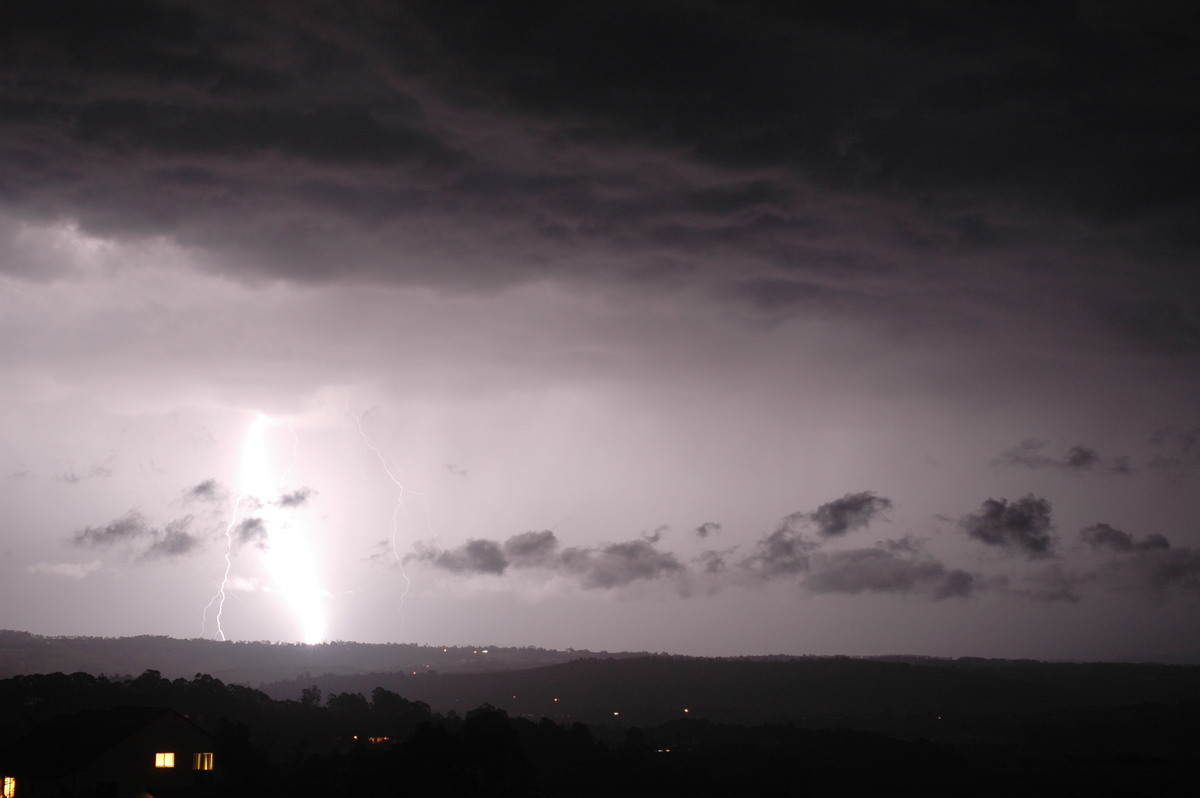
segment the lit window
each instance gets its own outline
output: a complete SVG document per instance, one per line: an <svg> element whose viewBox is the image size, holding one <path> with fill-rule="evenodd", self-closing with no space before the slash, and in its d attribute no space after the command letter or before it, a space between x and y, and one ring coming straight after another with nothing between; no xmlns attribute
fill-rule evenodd
<svg viewBox="0 0 1200 798"><path fill-rule="evenodd" d="M2 794L3 798L13 798L16 794L16 777L3 777L3 790Z"/></svg>
<svg viewBox="0 0 1200 798"><path fill-rule="evenodd" d="M175 754L172 752L168 752L164 753L155 753L155 768L173 768L175 765Z"/></svg>
<svg viewBox="0 0 1200 798"><path fill-rule="evenodd" d="M209 771L213 770L213 753L196 753L193 757L193 770Z"/></svg>

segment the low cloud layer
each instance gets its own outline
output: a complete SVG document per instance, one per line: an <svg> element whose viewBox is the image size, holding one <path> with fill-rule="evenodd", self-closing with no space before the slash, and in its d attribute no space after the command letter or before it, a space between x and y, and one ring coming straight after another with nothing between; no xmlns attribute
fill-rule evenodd
<svg viewBox="0 0 1200 798"><path fill-rule="evenodd" d="M1171 595L1195 593L1200 585L1200 557L1192 549L1174 549L1162 534L1150 533L1139 538L1102 522L1082 529L1078 536L1094 557L1072 563L1058 550L1049 501L1031 494L1015 501L987 499L978 511L961 517L958 526L968 537L1007 556L1000 561L951 564L931 552L927 542L910 536L879 540L872 545L841 549L838 544L845 531L865 529L894 503L888 498L862 491L819 506L816 511L791 513L745 551L739 546L706 550L686 561L661 547L661 535L590 547L561 547L556 534L548 530L524 532L502 542L476 538L450 550L423 543L405 561L428 564L449 573L502 576L515 569L570 580L585 589L613 590L639 583L660 583L685 597L698 592L708 595L734 586L749 587L791 583L806 595L894 595L933 601L970 598L991 593L1045 602L1079 602L1089 587L1138 593L1158 601Z"/></svg>

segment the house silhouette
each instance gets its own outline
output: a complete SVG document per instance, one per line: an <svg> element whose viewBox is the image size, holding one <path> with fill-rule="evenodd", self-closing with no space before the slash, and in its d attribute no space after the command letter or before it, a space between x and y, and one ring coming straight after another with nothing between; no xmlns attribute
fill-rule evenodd
<svg viewBox="0 0 1200 798"><path fill-rule="evenodd" d="M215 738L175 710L149 707L119 707L60 716L38 726L0 753L0 797L14 798L183 798L213 796L213 779L216 773Z"/></svg>

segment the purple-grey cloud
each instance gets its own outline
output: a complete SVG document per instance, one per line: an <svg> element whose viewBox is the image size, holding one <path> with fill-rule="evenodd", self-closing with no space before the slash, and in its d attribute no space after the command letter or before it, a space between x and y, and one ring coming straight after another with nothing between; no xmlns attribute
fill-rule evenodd
<svg viewBox="0 0 1200 798"><path fill-rule="evenodd" d="M621 587L640 580L650 580L681 574L686 570L674 554L659 550L653 541L643 539L588 547L574 547L559 551L557 538L551 530L525 532L511 537L503 543L484 539L472 539L454 549L440 549L427 544L421 545L405 559L428 563L449 572L502 575L510 568L540 568L576 579L583 588L602 589Z"/></svg>
<svg viewBox="0 0 1200 798"><path fill-rule="evenodd" d="M215 478L209 478L183 491L184 504L194 501L207 502L218 502L224 500L226 493L224 489Z"/></svg>
<svg viewBox="0 0 1200 798"><path fill-rule="evenodd" d="M265 548L268 540L268 531L264 520L260 517L249 517L242 520L234 527L233 534L239 545L252 544L260 548Z"/></svg>
<svg viewBox="0 0 1200 798"><path fill-rule="evenodd" d="M1200 550L1188 547L1167 548L1159 546L1139 548L1112 558L1103 564L1091 575L1090 579L1112 590L1140 595L1160 602L1180 593L1195 597L1200 595Z"/></svg>
<svg viewBox="0 0 1200 798"><path fill-rule="evenodd" d="M1100 549L1118 553L1127 553L1137 551L1160 549L1170 549L1170 543L1163 535L1152 533L1137 541L1128 533L1104 523L1100 523L1082 529L1080 533L1081 539L1094 549Z"/></svg>
<svg viewBox="0 0 1200 798"><path fill-rule="evenodd" d="M701 524L693 530L698 538L706 538L720 532L722 528L721 523L709 521Z"/></svg>
<svg viewBox="0 0 1200 798"><path fill-rule="evenodd" d="M278 506L286 508L297 508L305 506L316 491L308 487L302 487L293 491L282 494L275 503Z"/></svg>
<svg viewBox="0 0 1200 798"><path fill-rule="evenodd" d="M504 555L501 545L493 541L481 539L472 539L455 549L419 552L417 559L426 560L440 568L457 573L503 574L509 566L509 562Z"/></svg>
<svg viewBox="0 0 1200 798"><path fill-rule="evenodd" d="M1082 600L1081 588L1088 580L1087 575L1074 572L1065 567L1062 563L1054 562L1022 575L1018 582L1014 583L1010 580L1004 580L1004 590L1013 595L1023 596L1038 601L1051 603L1056 602L1076 603Z"/></svg>
<svg viewBox="0 0 1200 798"><path fill-rule="evenodd" d="M809 572L799 581L802 587L813 594L857 594L863 592L893 594L923 593L935 599L968 597L972 593L976 577L960 569L949 569L940 561L902 546L878 546L874 547L813 554Z"/></svg>
<svg viewBox="0 0 1200 798"><path fill-rule="evenodd" d="M72 541L76 546L87 547L105 547L120 543L130 542L153 534L153 530L142 514L134 509L132 509L123 516L102 527L88 526L74 534Z"/></svg>
<svg viewBox="0 0 1200 798"><path fill-rule="evenodd" d="M1158 429L1151 435L1150 444L1156 450L1149 464L1151 469L1168 474L1180 476L1189 475L1200 471L1200 427L1186 428L1175 426Z"/></svg>
<svg viewBox="0 0 1200 798"><path fill-rule="evenodd" d="M965 516L959 522L959 526L970 538L1010 554L1019 554L1033 560L1055 556L1055 541L1051 516L1051 505L1046 499L1028 495L1015 501L988 499L984 501L979 511Z"/></svg>
<svg viewBox="0 0 1200 798"><path fill-rule="evenodd" d="M558 546L557 536L550 530L530 531L512 536L503 544L503 552L514 567L530 567L546 565L552 562L557 552Z"/></svg>
<svg viewBox="0 0 1200 798"><path fill-rule="evenodd" d="M119 545L131 548L141 545L146 545L137 557L142 560L170 558L190 553L203 545L202 539L188 532L193 517L187 516L170 521L161 529L151 525L141 513L134 509L103 527L86 527L73 535L71 541L76 547L91 548L105 548Z"/></svg>
<svg viewBox="0 0 1200 798"><path fill-rule="evenodd" d="M674 554L658 550L651 541L635 540L604 545L596 548L571 548L563 551L559 561L564 570L579 577L582 587L605 589L626 586L636 581L651 580L682 573L685 568Z"/></svg>
<svg viewBox="0 0 1200 798"><path fill-rule="evenodd" d="M758 541L753 552L738 563L739 569L760 580L767 580L801 574L808 569L810 553L819 545L804 536L803 531L809 522L809 514L799 512L790 514L780 521L775 530Z"/></svg>
<svg viewBox="0 0 1200 798"><path fill-rule="evenodd" d="M822 536L830 537L839 536L853 530L864 528L893 506L891 499L866 491L847 495L820 506L809 516Z"/></svg>
<svg viewBox="0 0 1200 798"><path fill-rule="evenodd" d="M203 543L201 539L188 531L192 518L189 516L169 522L161 533L157 535L154 541L146 551L141 555L142 559L158 559L171 558L186 555L201 547Z"/></svg>

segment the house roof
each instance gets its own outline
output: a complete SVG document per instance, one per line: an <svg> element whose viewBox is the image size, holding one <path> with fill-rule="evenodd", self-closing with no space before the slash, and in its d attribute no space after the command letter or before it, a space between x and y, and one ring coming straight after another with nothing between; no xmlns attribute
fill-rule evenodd
<svg viewBox="0 0 1200 798"><path fill-rule="evenodd" d="M103 710L86 710L70 715L58 716L40 725L0 752L0 769L30 774L58 774L85 769L93 760L123 740L168 715L174 715L184 722L194 726L190 720L170 708L122 706ZM208 735L196 725L196 730ZM70 752L69 757L64 757L64 752Z"/></svg>

